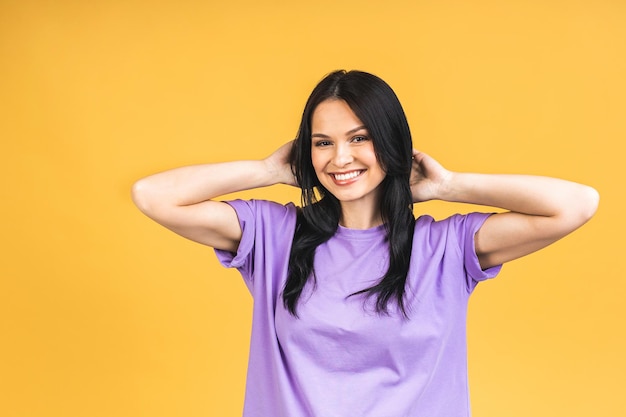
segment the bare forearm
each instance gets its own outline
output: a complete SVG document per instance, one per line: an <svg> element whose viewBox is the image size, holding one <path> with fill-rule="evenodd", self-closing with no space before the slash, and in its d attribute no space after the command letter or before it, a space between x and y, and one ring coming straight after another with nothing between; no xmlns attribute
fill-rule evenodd
<svg viewBox="0 0 626 417"><path fill-rule="evenodd" d="M463 173L452 173L442 190L439 198L443 200L491 206L525 214L544 216L548 217L569 214L589 218L596 209L598 196L593 188L581 184L554 178L520 175L502 175Z"/></svg>
<svg viewBox="0 0 626 417"><path fill-rule="evenodd" d="M189 166L179 168L155 174L140 180L133 186L133 199L142 210L149 210L153 204L166 204L180 206L186 206L216 198L223 195L239 191L273 185L278 182L275 175L263 160L256 161L239 161Z"/></svg>
<svg viewBox="0 0 626 417"><path fill-rule="evenodd" d="M506 175L459 173L448 170L431 157L421 152L413 150L414 161L411 182L412 194L415 202L437 199L445 201L467 203L501 208L508 211L493 215L486 219L475 236L475 248L480 264L483 269L519 258L542 248L556 241L570 233L588 221L596 211L599 199L598 194L593 188L580 184L555 178L521 175Z"/></svg>

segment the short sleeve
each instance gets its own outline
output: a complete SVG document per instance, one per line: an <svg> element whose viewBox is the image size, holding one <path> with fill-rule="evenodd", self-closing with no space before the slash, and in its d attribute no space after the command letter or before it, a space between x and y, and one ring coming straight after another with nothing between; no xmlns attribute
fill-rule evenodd
<svg viewBox="0 0 626 417"><path fill-rule="evenodd" d="M249 287L257 275L257 271L270 271L277 270L276 265L288 258L295 228L296 214L296 207L292 204L283 205L273 202L262 200L232 200L227 202L236 212L242 232L242 236L236 252L215 249L216 256L221 264L226 267L238 269Z"/></svg>
<svg viewBox="0 0 626 417"><path fill-rule="evenodd" d="M252 253L254 242L255 221L254 214L254 201L233 200L227 202L236 212L242 232L242 236L236 253L217 249L214 250L219 261L224 267L231 268L242 268L247 270L246 266L246 262Z"/></svg>
<svg viewBox="0 0 626 417"><path fill-rule="evenodd" d="M467 282L468 289L471 293L479 282L495 277L500 271L503 265L497 265L484 270L481 267L476 253L475 242L475 235L491 213L480 213L477 212L464 215L456 215L451 218L450 226L455 228L454 233L458 239L458 244L461 251Z"/></svg>

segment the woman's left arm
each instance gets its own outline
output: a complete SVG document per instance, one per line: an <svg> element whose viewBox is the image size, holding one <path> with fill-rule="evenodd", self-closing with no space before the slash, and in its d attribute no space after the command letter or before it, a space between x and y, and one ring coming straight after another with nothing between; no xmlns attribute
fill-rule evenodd
<svg viewBox="0 0 626 417"><path fill-rule="evenodd" d="M489 216L475 236L475 246L480 265L484 269L521 257L540 249L558 240L581 226L591 218L597 209L599 198L597 191L589 186L554 178L522 175L499 175L451 172L447 170L431 157L418 151L413 151L414 164L411 185L415 202L436 199L446 201L467 203L502 208L510 211Z"/></svg>

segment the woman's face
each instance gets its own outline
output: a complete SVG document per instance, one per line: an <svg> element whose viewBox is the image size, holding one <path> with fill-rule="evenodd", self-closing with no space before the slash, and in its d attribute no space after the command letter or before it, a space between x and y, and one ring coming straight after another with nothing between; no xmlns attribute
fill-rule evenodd
<svg viewBox="0 0 626 417"><path fill-rule="evenodd" d="M373 142L363 124L356 116L345 101L337 99L328 99L319 104L312 115L312 145L311 154L313 167L321 184L343 204L363 204L372 207L378 207L380 195L380 186L386 175L377 160L374 149Z"/></svg>

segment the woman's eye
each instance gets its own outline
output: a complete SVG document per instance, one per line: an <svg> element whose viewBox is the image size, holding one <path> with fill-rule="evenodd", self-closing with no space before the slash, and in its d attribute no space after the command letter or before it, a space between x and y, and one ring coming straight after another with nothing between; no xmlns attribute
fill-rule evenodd
<svg viewBox="0 0 626 417"><path fill-rule="evenodd" d="M320 147L326 146L330 145L330 142L325 140L322 140L315 142L315 146Z"/></svg>
<svg viewBox="0 0 626 417"><path fill-rule="evenodd" d="M366 136L356 136L352 139L354 143L355 142L362 142L368 140L368 137Z"/></svg>

